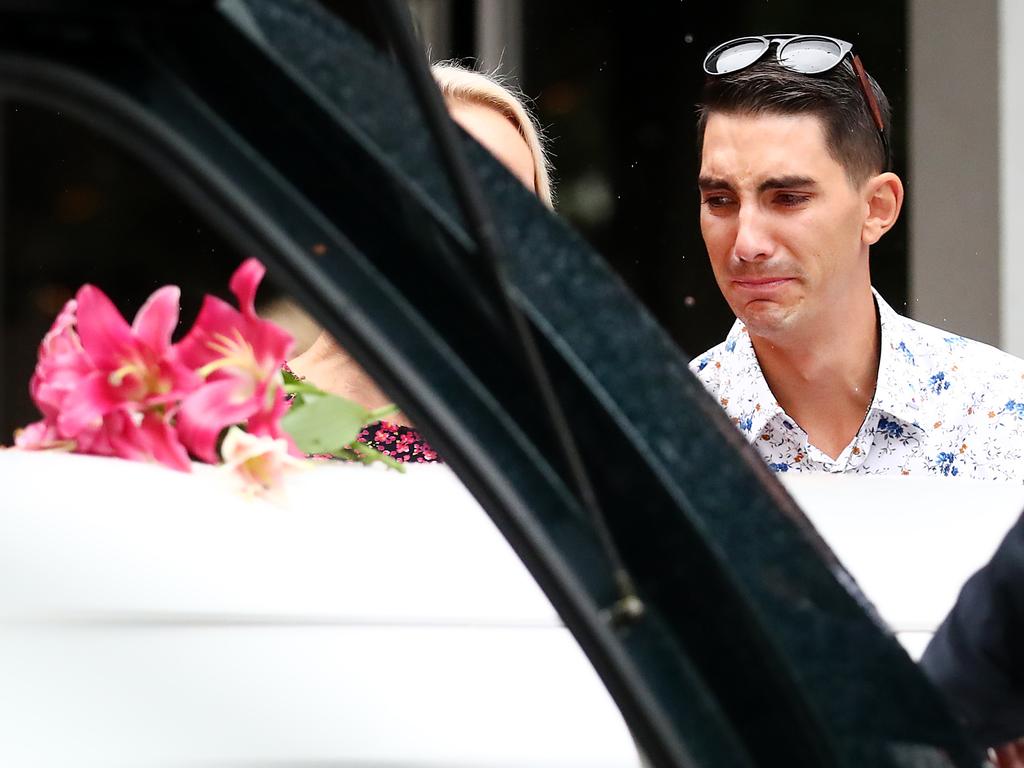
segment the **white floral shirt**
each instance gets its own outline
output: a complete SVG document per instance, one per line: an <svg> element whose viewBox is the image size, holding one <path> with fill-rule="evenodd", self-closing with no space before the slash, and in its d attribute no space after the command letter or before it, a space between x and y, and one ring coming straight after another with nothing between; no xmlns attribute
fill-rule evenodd
<svg viewBox="0 0 1024 768"><path fill-rule="evenodd" d="M737 320L725 341L692 361L691 369L775 472L814 471L874 474L921 474L1018 481L1024 480L1024 361L990 346L899 316L875 293L881 328L881 353L876 391L862 426L850 443L835 460L809 443L806 432L779 406L764 378L745 327Z"/></svg>

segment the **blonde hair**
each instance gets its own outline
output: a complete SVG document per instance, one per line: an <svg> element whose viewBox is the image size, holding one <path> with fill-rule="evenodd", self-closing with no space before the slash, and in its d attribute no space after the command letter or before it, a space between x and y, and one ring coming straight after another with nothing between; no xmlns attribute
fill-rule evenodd
<svg viewBox="0 0 1024 768"><path fill-rule="evenodd" d="M502 83L495 76L468 69L453 61L432 64L431 71L445 99L478 104L492 108L504 115L516 128L528 146L534 162L534 181L537 197L549 208L553 209L554 205L550 163L545 150L541 129L536 119L525 107L523 94Z"/></svg>

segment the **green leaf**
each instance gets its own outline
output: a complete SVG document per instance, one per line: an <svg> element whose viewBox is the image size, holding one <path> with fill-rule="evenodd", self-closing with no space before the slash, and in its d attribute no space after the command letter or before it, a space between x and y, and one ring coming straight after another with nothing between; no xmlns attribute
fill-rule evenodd
<svg viewBox="0 0 1024 768"><path fill-rule="evenodd" d="M369 420L372 422L384 420L387 417L399 412L398 406L392 403L371 411L369 413Z"/></svg>
<svg viewBox="0 0 1024 768"><path fill-rule="evenodd" d="M285 393L292 397L292 407L300 406L304 404L306 397L310 395L319 396L326 394L317 387L302 380L298 380L291 383L285 383L284 388Z"/></svg>
<svg viewBox="0 0 1024 768"><path fill-rule="evenodd" d="M282 420L281 425L292 437L300 450L308 454L318 454L333 453L342 447L353 443L361 430L368 422L373 421L369 410L356 403L334 395L323 393L306 393L301 403L294 403Z"/></svg>
<svg viewBox="0 0 1024 768"><path fill-rule="evenodd" d="M315 386L302 381L294 383L285 383L284 388L285 392L289 394L312 394L316 395L327 394Z"/></svg>
<svg viewBox="0 0 1024 768"><path fill-rule="evenodd" d="M355 442L344 450L353 454L353 459L360 461L365 464L370 464L378 461L400 472L405 472L405 464L363 443Z"/></svg>

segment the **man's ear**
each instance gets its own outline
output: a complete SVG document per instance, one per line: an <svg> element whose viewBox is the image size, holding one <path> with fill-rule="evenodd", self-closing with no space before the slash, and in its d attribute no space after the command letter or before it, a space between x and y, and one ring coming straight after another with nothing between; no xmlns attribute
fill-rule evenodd
<svg viewBox="0 0 1024 768"><path fill-rule="evenodd" d="M867 207L867 215L862 228L862 240L867 245L873 245L894 225L898 218L904 198L904 190L900 178L894 173L886 172L870 178L864 185L864 197Z"/></svg>

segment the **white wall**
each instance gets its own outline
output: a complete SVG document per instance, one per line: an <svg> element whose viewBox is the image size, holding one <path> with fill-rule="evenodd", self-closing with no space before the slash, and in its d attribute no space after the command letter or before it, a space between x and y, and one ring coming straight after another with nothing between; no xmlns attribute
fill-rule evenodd
<svg viewBox="0 0 1024 768"><path fill-rule="evenodd" d="M1000 132L1001 176L999 185L1002 203L1000 265L1000 315L1003 347L1013 354L1024 357L1024 145L1024 54L1019 45L1001 45L999 59ZM1024 33L1024 5L1018 0L999 0L1000 35L1002 41L1019 41Z"/></svg>
<svg viewBox="0 0 1024 768"><path fill-rule="evenodd" d="M427 47L428 55L431 61L446 59L451 56L451 0L407 0L408 4L416 23L418 32Z"/></svg>
<svg viewBox="0 0 1024 768"><path fill-rule="evenodd" d="M1013 326L1000 311L1000 239L1007 236L1001 210L1014 211L1013 204L1000 205L1000 178L1007 166L1000 164L998 32L1001 15L1014 15L1024 21L1020 0L910 0L908 7L908 197L910 264L908 314L917 319L991 344L1004 344L1012 338L1006 332ZM1024 109L1020 109L1020 137L1024 141ZM1024 206L1019 206L1018 227L1024 225ZM1022 315L1018 345L1024 341L1024 319Z"/></svg>
<svg viewBox="0 0 1024 768"><path fill-rule="evenodd" d="M504 76L516 83L521 77L523 61L522 40L523 33L522 0L476 0L476 42L478 62L481 69L488 71L499 69Z"/></svg>

